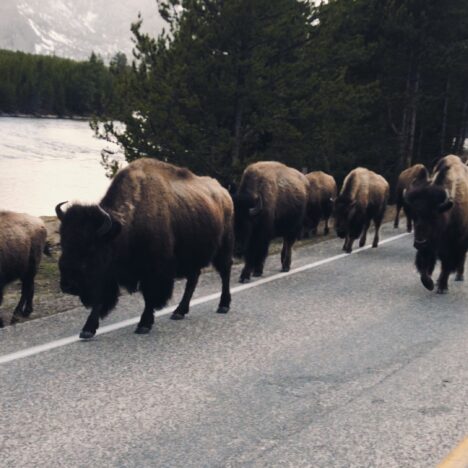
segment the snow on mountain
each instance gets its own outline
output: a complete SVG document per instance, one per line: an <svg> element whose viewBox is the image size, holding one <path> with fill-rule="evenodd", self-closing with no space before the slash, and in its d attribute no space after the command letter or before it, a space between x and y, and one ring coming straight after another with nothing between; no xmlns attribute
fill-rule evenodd
<svg viewBox="0 0 468 468"><path fill-rule="evenodd" d="M92 50L107 59L118 51L122 51L129 55L132 48L130 24L136 20L140 11L143 18L143 30L157 36L163 26L163 21L158 14L155 0L0 0L0 48L8 49L40 54L51 54L78 59L88 58Z"/></svg>

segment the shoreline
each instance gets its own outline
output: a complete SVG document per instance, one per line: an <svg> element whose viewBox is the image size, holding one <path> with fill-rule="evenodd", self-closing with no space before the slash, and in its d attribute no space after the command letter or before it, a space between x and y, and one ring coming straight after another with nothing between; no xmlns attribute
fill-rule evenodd
<svg viewBox="0 0 468 468"><path fill-rule="evenodd" d="M81 121L90 121L94 116L74 116L76 115L68 116L62 116L51 114L31 114L11 113L13 114L5 113L0 113L0 118L7 118L30 119L35 119L54 120L58 120Z"/></svg>

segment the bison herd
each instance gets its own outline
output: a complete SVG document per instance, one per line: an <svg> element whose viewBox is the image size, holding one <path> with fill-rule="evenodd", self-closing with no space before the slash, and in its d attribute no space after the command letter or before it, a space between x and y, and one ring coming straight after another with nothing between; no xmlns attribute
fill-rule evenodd
<svg viewBox="0 0 468 468"><path fill-rule="evenodd" d="M344 240L343 250L350 253L356 238L363 247L369 226L373 222L375 231L372 247L378 247L380 230L389 197L389 185L383 177L365 168L356 168L347 175L338 194L334 177L319 171L305 174L278 162L257 162L246 167L236 192L231 194L213 178L197 176L186 169L153 159L143 158L129 164L116 175L99 205L58 203L56 213L60 221L61 255L59 260L60 286L64 293L78 296L90 314L79 336L84 339L93 338L101 320L116 306L121 288L130 292L141 291L145 306L135 333L144 334L152 329L154 310L162 308L172 296L175 278L186 278L185 292L171 319L180 320L186 315L202 269L211 264L219 274L222 287L217 313L228 313L231 301L230 278L233 255L245 258L239 281L248 282L252 276L261 276L271 240L282 236L281 271L286 272L290 270L292 246L300 237L316 233L320 219L325 221L325 234L329 232L328 221L333 214L336 234ZM449 155L439 160L431 173L420 163L400 173L396 189L396 215L394 226L398 227L401 208L405 211L408 233L414 228L415 263L423 285L430 290L435 289L432 274L437 260L441 260L441 272L437 282L437 293L447 292L449 274L456 271L456 280L463 280L465 258L468 245L468 169L458 156ZM28 317L33 310L34 279L43 253L50 254L44 225L40 219L27 215L3 211L0 216L0 306L5 285L19 279L22 283L21 298L13 313L12 324L21 316Z"/></svg>

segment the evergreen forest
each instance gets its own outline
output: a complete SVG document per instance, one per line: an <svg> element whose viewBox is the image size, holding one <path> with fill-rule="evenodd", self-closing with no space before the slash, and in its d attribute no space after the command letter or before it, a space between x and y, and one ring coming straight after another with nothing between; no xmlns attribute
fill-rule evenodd
<svg viewBox="0 0 468 468"><path fill-rule="evenodd" d="M340 180L351 169L360 165L380 172L392 181L402 169L420 161L430 166L437 158L448 153L462 154L468 127L468 2L461 0L333 0L320 3L298 0L157 0L157 7L167 26L159 35L143 34L141 16L131 27L135 45L132 60L128 62L124 54L117 54L107 66L94 53L86 62L0 51L0 112L94 116L92 126L100 137L120 142L128 162L145 155L188 167L199 174L208 174L228 183L239 176L247 164L260 160L278 160L302 170L322 170L332 173ZM105 155L109 168L115 168L110 155Z"/></svg>

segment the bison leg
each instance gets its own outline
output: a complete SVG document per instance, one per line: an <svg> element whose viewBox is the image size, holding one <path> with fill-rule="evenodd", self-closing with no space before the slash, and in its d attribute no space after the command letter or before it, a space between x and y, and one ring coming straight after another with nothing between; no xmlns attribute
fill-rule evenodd
<svg viewBox="0 0 468 468"><path fill-rule="evenodd" d="M347 253L351 253L354 240L348 235L347 235L343 246L343 250Z"/></svg>
<svg viewBox="0 0 468 468"><path fill-rule="evenodd" d="M213 264L215 268L219 273L222 281L222 291L219 304L218 306L217 313L227 313L229 310L231 301L230 286L230 278L232 262L232 258L230 253L227 253L220 256L219 255L213 260Z"/></svg>
<svg viewBox="0 0 468 468"><path fill-rule="evenodd" d="M370 224L370 220L367 220L364 225L362 233L360 239L359 243L359 247L363 247L365 245L367 237L367 232L369 228Z"/></svg>
<svg viewBox="0 0 468 468"><path fill-rule="evenodd" d="M456 270L456 274L455 281L464 281L464 271L466 255L466 251L461 257Z"/></svg>
<svg viewBox="0 0 468 468"><path fill-rule="evenodd" d="M200 269L187 277L185 289L182 299L178 306L173 313L170 318L173 320L179 320L184 319L185 315L189 312L189 308L190 302L199 279L200 273Z"/></svg>
<svg viewBox="0 0 468 468"><path fill-rule="evenodd" d="M251 238L245 258L245 265L240 276L239 282L244 283L249 281L253 270L255 272L255 276L261 276L263 273L263 266L268 253L269 244L269 240L267 236L260 234L255 237Z"/></svg>
<svg viewBox="0 0 468 468"><path fill-rule="evenodd" d="M91 339L95 335L97 330L99 327L99 322L101 306L98 306L93 307L83 328L79 336L82 339Z"/></svg>
<svg viewBox="0 0 468 468"><path fill-rule="evenodd" d="M439 294L444 294L448 292L448 280L450 272L448 269L444 268L444 264L442 264L442 269L437 281L437 291L435 291Z"/></svg>
<svg viewBox="0 0 468 468"><path fill-rule="evenodd" d="M324 235L328 235L329 233L329 217L326 217L325 220Z"/></svg>
<svg viewBox="0 0 468 468"><path fill-rule="evenodd" d="M0 283L0 307L3 301L3 287ZM0 318L0 328L3 328L4 324L1 315Z"/></svg>
<svg viewBox="0 0 468 468"><path fill-rule="evenodd" d="M399 227L399 223L400 213L402 206L398 203L397 202L396 209L396 214L394 222L394 228L398 228Z"/></svg>
<svg viewBox="0 0 468 468"><path fill-rule="evenodd" d="M261 263L256 264L253 271L253 276L256 277L261 277L263 274L264 266L264 262L259 262Z"/></svg>
<svg viewBox="0 0 468 468"><path fill-rule="evenodd" d="M434 283L431 277L433 271L435 266L436 260L435 254L432 252L417 251L415 263L420 276L421 281L425 288L431 291L434 289Z"/></svg>
<svg viewBox="0 0 468 468"><path fill-rule="evenodd" d="M372 246L372 248L376 248L378 247L379 239L379 232L381 225L383 217L383 214L374 219L375 232L373 241Z"/></svg>
<svg viewBox="0 0 468 468"><path fill-rule="evenodd" d="M292 257L292 245L294 244L295 240L294 238L285 238L287 237L283 238L283 245L281 255L282 272L288 272L290 269Z"/></svg>
<svg viewBox="0 0 468 468"><path fill-rule="evenodd" d="M142 280L141 281L141 289L145 302L144 310L140 318L140 321L134 333L141 334L145 334L149 333L154 323L154 310L161 308L165 305L172 295L174 280L172 276L163 276L154 274Z"/></svg>
<svg viewBox="0 0 468 468"><path fill-rule="evenodd" d="M11 324L15 324L18 320L18 316L27 317L32 313L33 309L33 304L32 304L34 293L34 276L29 275L22 279L21 297L13 313L11 320Z"/></svg>
<svg viewBox="0 0 468 468"><path fill-rule="evenodd" d="M254 268L246 263L243 268L241 272L241 274L239 280L240 283L246 283L250 281L251 275L253 269Z"/></svg>

